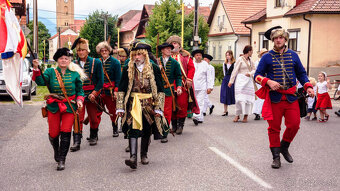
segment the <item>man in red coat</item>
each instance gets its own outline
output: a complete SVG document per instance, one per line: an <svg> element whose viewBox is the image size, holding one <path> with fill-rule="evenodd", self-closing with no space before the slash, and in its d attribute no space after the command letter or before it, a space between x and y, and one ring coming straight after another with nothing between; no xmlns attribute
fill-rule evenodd
<svg viewBox="0 0 340 191"><path fill-rule="evenodd" d="M193 61L190 57L190 53L183 49L181 43L181 37L177 36L178 35L173 35L168 38L167 43L171 44L175 47L172 51L172 57L178 61L180 65L181 69L182 77L182 94L178 95L176 99L180 109L173 113L171 123L172 121L172 130L177 134L181 134L183 130L184 124L188 109L190 109L194 113L199 113L198 105L192 88L193 86L193 79L195 71L195 67L194 66Z"/></svg>

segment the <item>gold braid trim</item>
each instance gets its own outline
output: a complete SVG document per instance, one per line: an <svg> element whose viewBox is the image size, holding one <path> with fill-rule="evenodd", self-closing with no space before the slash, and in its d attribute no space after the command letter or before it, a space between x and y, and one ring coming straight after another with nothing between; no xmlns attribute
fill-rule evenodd
<svg viewBox="0 0 340 191"><path fill-rule="evenodd" d="M159 110L164 111L165 97L165 93L163 92L159 92L157 98L154 103L155 110Z"/></svg>
<svg viewBox="0 0 340 191"><path fill-rule="evenodd" d="M123 92L118 92L117 98L116 109L120 109L124 110L125 109L124 106L124 97L125 93Z"/></svg>

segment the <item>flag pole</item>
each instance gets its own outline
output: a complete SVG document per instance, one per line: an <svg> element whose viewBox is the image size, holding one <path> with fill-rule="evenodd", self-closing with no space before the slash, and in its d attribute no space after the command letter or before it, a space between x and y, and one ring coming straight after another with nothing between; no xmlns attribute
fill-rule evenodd
<svg viewBox="0 0 340 191"><path fill-rule="evenodd" d="M182 19L181 34L181 46L184 47L184 5L183 0L181 0L182 15Z"/></svg>

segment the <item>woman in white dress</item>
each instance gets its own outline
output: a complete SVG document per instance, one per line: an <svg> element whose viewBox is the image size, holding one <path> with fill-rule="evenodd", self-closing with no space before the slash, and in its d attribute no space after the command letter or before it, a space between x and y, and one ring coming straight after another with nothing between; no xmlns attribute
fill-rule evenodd
<svg viewBox="0 0 340 191"><path fill-rule="evenodd" d="M239 57L236 62L228 85L230 88L235 81L235 87L236 115L233 121L236 122L240 120L240 115L244 116L242 122L246 123L247 121L248 115L252 113L252 109L255 98L255 91L253 77L255 70L254 64L251 62L250 58L253 52L252 46L246 45L243 51L243 56Z"/></svg>

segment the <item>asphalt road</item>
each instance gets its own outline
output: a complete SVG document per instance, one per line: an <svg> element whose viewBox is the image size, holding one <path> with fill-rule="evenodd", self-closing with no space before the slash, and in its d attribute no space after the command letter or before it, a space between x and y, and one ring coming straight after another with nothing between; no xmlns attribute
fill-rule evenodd
<svg viewBox="0 0 340 191"><path fill-rule="evenodd" d="M121 136L113 139L109 118L105 116L100 126L98 146L89 146L86 140L82 141L81 150L75 153L69 153L66 160L66 169L59 172L55 170L56 166L53 157L53 151L47 136L48 131L46 119L42 119L40 113L40 106L30 105L25 105L24 110L17 110L8 105L0 105L0 133L1 137L0 156L0 190L340 190L340 152L340 135L339 126L340 118L335 116L334 110L339 108L338 104L330 113L330 120L326 123L320 123L313 121L302 121L300 130L291 146L290 150L295 162L289 165L281 156L282 168L273 170L270 166L272 160L268 144L267 125L265 121L253 121L252 115L248 123L233 123L234 113L234 106L229 109L230 117L221 117L223 107L219 102L219 92L218 87L212 94L211 99L215 104L216 108L211 116L206 116L203 124L195 127L191 120L187 119L183 135L169 138L169 142L165 144L153 140L148 153L150 164L145 166L140 163L137 170L132 170L124 164L124 160L128 158L130 154L123 152L128 142ZM84 127L84 137L88 136L90 127Z"/></svg>

